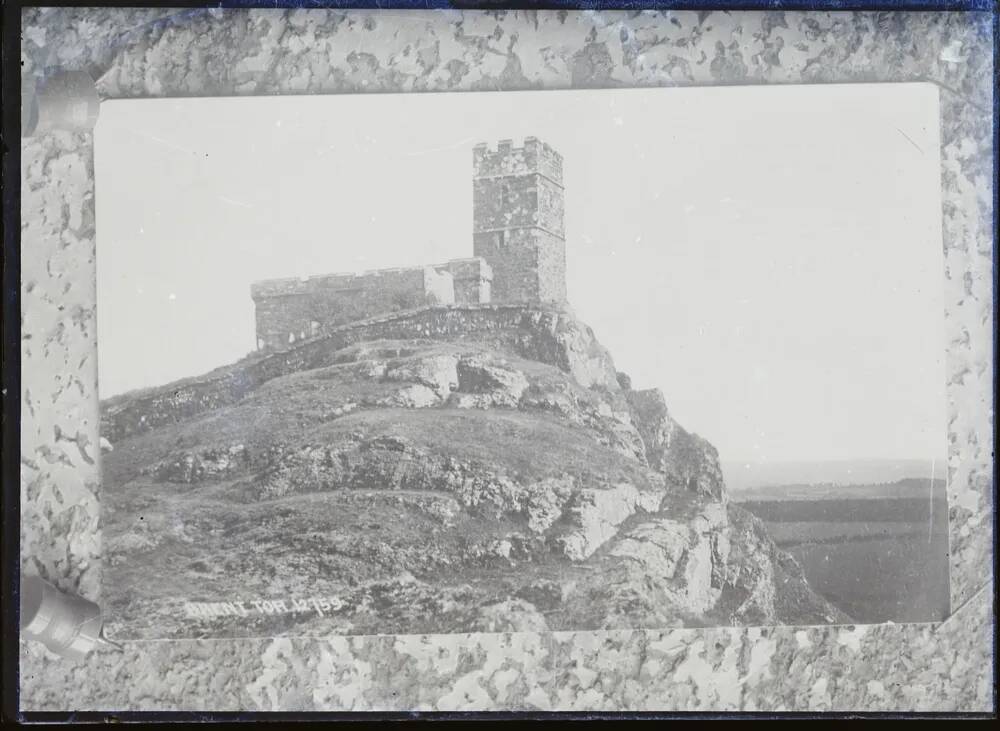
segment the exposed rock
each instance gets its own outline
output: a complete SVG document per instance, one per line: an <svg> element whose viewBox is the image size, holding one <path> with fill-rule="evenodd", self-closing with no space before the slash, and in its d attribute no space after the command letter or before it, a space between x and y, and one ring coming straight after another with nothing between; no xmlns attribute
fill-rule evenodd
<svg viewBox="0 0 1000 731"><path fill-rule="evenodd" d="M850 617L814 593L809 588L801 568L791 556L777 548L759 519L731 502L727 507L730 529L723 535L728 549L728 559L720 565L720 577L727 589L716 611L728 617L732 623L744 625L780 623L795 624L851 623Z"/></svg>
<svg viewBox="0 0 1000 731"><path fill-rule="evenodd" d="M524 511L529 529L536 534L543 534L563 515L563 508L573 491L574 483L571 478L563 476L544 480L531 484L527 489L527 498L525 502Z"/></svg>
<svg viewBox="0 0 1000 731"><path fill-rule="evenodd" d="M207 449L186 453L176 457L159 462L143 471L158 481L178 483L195 483L210 480L224 479L240 473L245 469L248 457L244 444L235 444L225 448L215 449Z"/></svg>
<svg viewBox="0 0 1000 731"><path fill-rule="evenodd" d="M390 407L417 408L426 408L440 403L440 395L433 389L423 384L413 384L402 389L391 396L376 403Z"/></svg>
<svg viewBox="0 0 1000 731"><path fill-rule="evenodd" d="M504 362L493 362L481 355L464 356L457 364L458 389L461 393L456 395L453 404L460 408L516 407L529 384L524 374L512 368Z"/></svg>
<svg viewBox="0 0 1000 731"><path fill-rule="evenodd" d="M598 442L628 457L646 462L645 449L642 439L633 424L626 403L616 395L600 389L580 389L570 382L535 379L520 400L520 408L524 410L537 410L555 414L574 423L592 429Z"/></svg>
<svg viewBox="0 0 1000 731"><path fill-rule="evenodd" d="M576 493L567 513L567 531L557 539L557 543L568 558L575 560L585 559L616 534L618 526L639 510L654 512L659 509L664 496L661 492L643 491L628 483L621 483L611 488L602 490L586 489Z"/></svg>
<svg viewBox="0 0 1000 731"><path fill-rule="evenodd" d="M663 518L640 524L617 539L609 554L630 560L630 569L663 585L663 590L680 610L693 614L703 614L713 608L721 595L722 587L714 578L720 561L725 561L722 555L713 549L715 537L727 534L728 524L726 512L717 504L709 504L690 521L680 521Z"/></svg>
<svg viewBox="0 0 1000 731"><path fill-rule="evenodd" d="M409 382L432 389L438 400L447 399L450 394L459 384L459 377L457 369L457 360L454 356L444 355L439 355L422 358L413 358L399 365L393 367L385 371L384 376L387 380Z"/></svg>
<svg viewBox="0 0 1000 731"><path fill-rule="evenodd" d="M721 500L725 499L724 482L717 451L708 441L686 431L670 416L662 393L658 388L639 391L630 391L625 394L632 411L632 420L643 440L648 464L666 476L671 483Z"/></svg>
<svg viewBox="0 0 1000 731"><path fill-rule="evenodd" d="M567 312L553 312L532 311L526 313L523 322L527 336L521 339L522 353L525 357L559 365L573 375L577 382L586 387L602 386L611 390L619 390L617 375L610 354L597 341L592 330Z"/></svg>

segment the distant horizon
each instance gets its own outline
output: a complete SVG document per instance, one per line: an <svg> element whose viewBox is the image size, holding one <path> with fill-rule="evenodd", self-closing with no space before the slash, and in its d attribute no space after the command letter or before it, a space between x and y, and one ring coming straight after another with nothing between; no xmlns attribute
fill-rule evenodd
<svg viewBox="0 0 1000 731"><path fill-rule="evenodd" d="M721 454L720 462L727 489L732 492L762 487L789 485L844 485L888 484L906 479L919 479L948 480L947 457L906 459L865 457L856 459L778 460L755 461L725 459Z"/></svg>

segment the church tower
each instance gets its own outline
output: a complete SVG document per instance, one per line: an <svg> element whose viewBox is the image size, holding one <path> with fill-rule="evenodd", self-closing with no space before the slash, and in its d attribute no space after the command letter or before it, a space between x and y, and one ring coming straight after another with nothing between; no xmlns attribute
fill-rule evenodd
<svg viewBox="0 0 1000 731"><path fill-rule="evenodd" d="M484 142L473 149L474 255L484 259L493 270L492 302L562 302L566 300L565 267L564 198L561 155L546 144L533 137L528 137L521 148L514 148L510 140L500 141L494 152Z"/></svg>

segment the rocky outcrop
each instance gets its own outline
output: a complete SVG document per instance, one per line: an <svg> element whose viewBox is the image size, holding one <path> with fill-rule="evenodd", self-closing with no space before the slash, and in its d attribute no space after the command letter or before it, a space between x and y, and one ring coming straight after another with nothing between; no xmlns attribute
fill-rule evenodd
<svg viewBox="0 0 1000 731"><path fill-rule="evenodd" d="M143 471L159 482L182 483L197 483L212 480L226 479L246 470L248 459L246 447L241 444L234 444L228 447L207 449L183 453L172 458L157 463Z"/></svg>
<svg viewBox="0 0 1000 731"><path fill-rule="evenodd" d="M462 460L426 449L405 438L384 435L366 439L355 434L327 445L273 446L262 454L249 455L243 445L184 454L159 462L146 473L158 481L185 484L230 478L243 474L250 478L235 482L230 493L251 501L264 501L296 494L338 490L371 490L400 491L410 494L439 492L450 497L458 508L491 520L507 519L524 523L524 533L547 551L554 547L571 560L586 559L615 534L619 525L638 512L657 512L665 497L662 488L654 484L643 489L625 481L611 485L592 484L566 473L537 480L521 480L502 474L495 466L474 460Z"/></svg>
<svg viewBox="0 0 1000 731"><path fill-rule="evenodd" d="M524 374L504 363L495 363L483 356L466 356L457 363L458 393L452 405L461 408L517 407L529 383Z"/></svg>
<svg viewBox="0 0 1000 731"><path fill-rule="evenodd" d="M707 441L684 430L669 414L664 396L658 388L638 391L627 390L625 395L631 410L632 419L644 443L646 458L649 465L662 473L673 483L720 500L725 498L724 482L717 450Z"/></svg>
<svg viewBox="0 0 1000 731"><path fill-rule="evenodd" d="M105 454L109 602L134 636L303 632L397 633L459 631L526 631L816 621L842 616L810 590L793 560L776 549L759 522L727 503L717 455L712 445L682 429L670 416L660 391L634 391L589 330L564 311L503 307L426 310L315 341L190 382L197 388L224 381L244 384L206 412L164 411L137 432L122 426L113 451ZM303 594L336 597L336 609L321 616L276 615L239 626L222 617L185 620L175 607L177 595L266 597ZM142 419L150 395L116 400L110 418ZM161 394L184 394L183 385L161 389ZM178 576L175 581L148 582L148 576Z"/></svg>
<svg viewBox="0 0 1000 731"><path fill-rule="evenodd" d="M707 505L690 520L678 520L665 517L641 523L618 537L610 551L611 555L627 559L628 570L636 578L646 576L661 584L663 592L669 596L672 604L682 611L694 614L704 614L713 608L722 594L723 582L719 581L719 575L724 572L729 558L725 536L729 527L725 508L718 503Z"/></svg>
<svg viewBox="0 0 1000 731"><path fill-rule="evenodd" d="M617 535L619 526L638 512L653 513L658 511L664 499L663 492L652 490L642 490L628 483L621 483L610 488L601 490L587 489L574 493L573 502L566 514L565 521L571 528L556 540L563 553L572 560L586 559L609 540Z"/></svg>

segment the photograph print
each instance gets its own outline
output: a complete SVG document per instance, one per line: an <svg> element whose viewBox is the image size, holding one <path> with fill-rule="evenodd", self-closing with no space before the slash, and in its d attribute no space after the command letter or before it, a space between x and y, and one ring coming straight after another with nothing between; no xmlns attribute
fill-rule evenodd
<svg viewBox="0 0 1000 731"><path fill-rule="evenodd" d="M95 133L104 618L111 638L146 639L507 632L940 621L949 611L946 398L938 95L931 83L128 100L104 102Z"/></svg>

